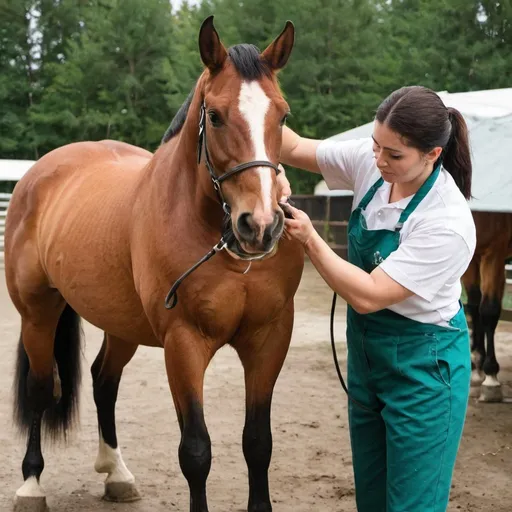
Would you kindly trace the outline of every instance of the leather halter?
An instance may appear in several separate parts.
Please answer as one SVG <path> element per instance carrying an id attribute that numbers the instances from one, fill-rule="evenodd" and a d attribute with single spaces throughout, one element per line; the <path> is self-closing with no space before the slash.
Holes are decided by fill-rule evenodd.
<path id="1" fill-rule="evenodd" d="M 269 167 L 275 170 L 277 176 L 280 172 L 278 166 L 269 161 L 261 160 L 249 161 L 236 166 L 219 176 L 216 172 L 211 162 L 208 150 L 206 132 L 206 106 L 203 100 L 200 110 L 199 133 L 197 152 L 197 161 L 200 165 L 202 155 L 204 150 L 204 158 L 206 167 L 210 175 L 213 185 L 223 209 L 225 213 L 224 226 L 229 225 L 228 221 L 231 215 L 231 209 L 224 197 L 221 186 L 224 181 L 233 176 L 243 171 L 256 167 Z M 173 309 L 176 305 L 178 301 L 177 294 L 177 290 L 183 280 L 201 265 L 207 261 L 217 253 L 226 248 L 234 235 L 230 229 L 223 233 L 219 242 L 204 256 L 181 276 L 178 279 L 171 288 L 166 297 L 164 305 L 166 309 Z"/>

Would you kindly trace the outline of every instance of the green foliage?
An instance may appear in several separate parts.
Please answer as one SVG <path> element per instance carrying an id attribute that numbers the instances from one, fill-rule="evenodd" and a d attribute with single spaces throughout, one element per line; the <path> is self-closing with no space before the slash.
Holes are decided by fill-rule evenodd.
<path id="1" fill-rule="evenodd" d="M 202 71 L 197 44 L 198 31 L 202 21 L 213 12 L 218 31 L 227 46 L 242 42 L 253 43 L 263 50 L 282 29 L 287 19 L 293 20 L 296 28 L 296 44 L 288 66 L 280 73 L 280 84 L 292 110 L 289 126 L 305 137 L 324 138 L 369 121 L 383 98 L 401 85 L 418 84 L 453 92 L 510 86 L 512 75 L 512 5 L 510 1 L 438 0 L 221 0 L 183 1 L 178 9 L 165 0 L 0 0 L 0 158 L 37 158 L 56 147 L 78 140 L 119 139 L 154 151 L 166 128 Z M 310 193 L 319 176 L 291 168 L 288 172 L 295 193 Z"/>

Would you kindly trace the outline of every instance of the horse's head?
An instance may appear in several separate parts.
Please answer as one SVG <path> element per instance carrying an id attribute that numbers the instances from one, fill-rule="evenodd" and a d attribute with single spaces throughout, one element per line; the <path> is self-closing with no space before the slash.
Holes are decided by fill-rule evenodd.
<path id="1" fill-rule="evenodd" d="M 294 26 L 288 21 L 283 31 L 261 54 L 253 45 L 238 45 L 226 50 L 213 26 L 213 16 L 204 21 L 200 31 L 199 42 L 201 57 L 207 69 L 203 75 L 202 88 L 204 111 L 204 131 L 206 135 L 206 155 L 203 147 L 203 159 L 219 179 L 220 197 L 229 205 L 235 238 L 228 248 L 230 252 L 241 258 L 251 258 L 268 254 L 275 249 L 284 227 L 284 215 L 278 204 L 278 190 L 276 179 L 282 136 L 282 128 L 290 108 L 282 95 L 275 74 L 286 65 L 294 43 Z M 248 163 L 248 167 L 238 171 L 236 167 Z"/>

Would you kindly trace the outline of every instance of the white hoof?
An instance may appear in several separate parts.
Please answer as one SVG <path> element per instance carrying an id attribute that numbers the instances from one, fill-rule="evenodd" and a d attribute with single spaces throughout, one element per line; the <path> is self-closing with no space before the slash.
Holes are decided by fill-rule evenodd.
<path id="1" fill-rule="evenodd" d="M 479 398 L 479 402 L 485 402 L 494 403 L 503 401 L 503 395 L 501 383 L 497 380 L 495 376 L 491 376 L 487 375 L 481 387 L 481 394 Z"/>
<path id="2" fill-rule="evenodd" d="M 104 500 L 112 502 L 133 502 L 142 499 L 134 483 L 124 482 L 110 482 L 105 484 L 105 493 L 103 497 Z"/>
<path id="3" fill-rule="evenodd" d="M 37 481 L 36 477 L 30 477 L 25 482 L 17 491 L 14 502 L 14 512 L 47 512 L 48 510 L 45 493 Z"/>

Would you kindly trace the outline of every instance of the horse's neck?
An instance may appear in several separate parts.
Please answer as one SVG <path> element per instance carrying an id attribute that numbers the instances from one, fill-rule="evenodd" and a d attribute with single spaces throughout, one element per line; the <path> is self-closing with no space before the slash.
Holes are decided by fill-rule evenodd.
<path id="1" fill-rule="evenodd" d="M 156 202 L 161 208 L 174 216 L 177 211 L 181 210 L 185 217 L 191 221 L 194 217 L 207 226 L 211 225 L 209 231 L 220 231 L 223 216 L 222 209 L 216 197 L 210 177 L 203 163 L 198 166 L 197 161 L 198 128 L 197 121 L 198 113 L 190 111 L 188 118 L 179 134 L 159 148 L 153 158 L 151 169 L 151 202 Z"/>

